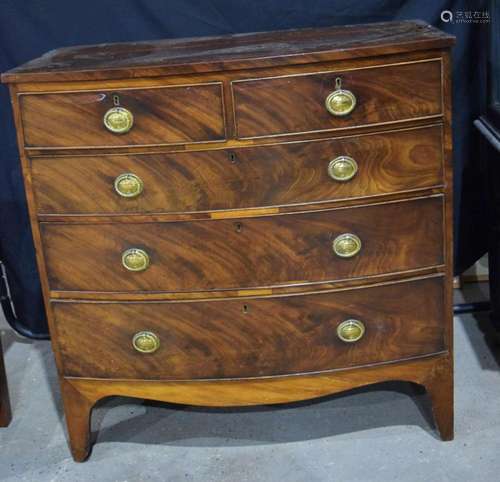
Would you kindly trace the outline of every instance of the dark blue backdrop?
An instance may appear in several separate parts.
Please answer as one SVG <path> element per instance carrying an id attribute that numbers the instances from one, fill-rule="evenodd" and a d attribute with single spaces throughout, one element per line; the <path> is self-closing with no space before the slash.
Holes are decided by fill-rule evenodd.
<path id="1" fill-rule="evenodd" d="M 488 8 L 485 1 L 397 0 L 366 0 L 360 3 L 349 0 L 265 0 L 239 2 L 235 0 L 88 0 L 77 2 L 58 0 L 0 0 L 0 71 L 5 71 L 54 48 L 82 44 L 221 34 L 303 27 L 336 25 L 400 19 L 422 19 L 457 36 L 457 44 L 454 50 L 454 120 L 455 164 L 456 271 L 460 272 L 477 259 L 486 249 L 485 218 L 477 144 L 472 122 L 478 115 L 484 87 L 481 79 L 484 53 L 482 36 L 486 33 L 485 25 L 443 23 L 440 19 L 441 11 L 483 11 Z M 27 213 L 7 89 L 0 89 L 0 255 L 8 265 L 12 292 L 19 316 L 15 326 L 19 331 L 32 336 L 44 336 L 47 331 Z"/>

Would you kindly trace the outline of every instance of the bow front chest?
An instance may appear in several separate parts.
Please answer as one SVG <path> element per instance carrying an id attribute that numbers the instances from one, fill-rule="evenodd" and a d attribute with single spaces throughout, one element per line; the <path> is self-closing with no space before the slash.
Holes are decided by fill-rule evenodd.
<path id="1" fill-rule="evenodd" d="M 227 36 L 62 48 L 2 75 L 10 88 L 32 228 L 73 455 L 79 461 L 89 454 L 89 419 L 93 403 L 106 396 L 118 395 L 205 406 L 240 406 L 304 400 L 383 381 L 400 380 L 423 384 L 431 398 L 437 426 L 445 440 L 453 437 L 452 326 L 452 196 L 450 86 L 450 48 L 453 38 L 422 22 L 400 22 Z"/>

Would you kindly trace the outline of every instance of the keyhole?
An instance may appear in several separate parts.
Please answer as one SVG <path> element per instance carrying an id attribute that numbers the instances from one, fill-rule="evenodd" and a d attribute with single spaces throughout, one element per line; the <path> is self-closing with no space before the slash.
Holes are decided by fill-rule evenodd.
<path id="1" fill-rule="evenodd" d="M 236 164 L 237 162 L 237 157 L 235 153 L 233 152 L 229 152 L 229 159 L 232 164 Z"/>
<path id="2" fill-rule="evenodd" d="M 236 223 L 235 224 L 235 228 L 236 232 L 240 233 L 242 230 L 242 223 L 238 222 Z"/>
<path id="3" fill-rule="evenodd" d="M 248 305 L 244 304 L 243 306 L 243 310 L 242 310 L 244 314 L 247 314 L 249 312 L 249 308 Z"/>
<path id="4" fill-rule="evenodd" d="M 120 102 L 118 94 L 113 94 L 113 96 L 112 97 L 114 106 L 119 106 L 120 104 Z"/>

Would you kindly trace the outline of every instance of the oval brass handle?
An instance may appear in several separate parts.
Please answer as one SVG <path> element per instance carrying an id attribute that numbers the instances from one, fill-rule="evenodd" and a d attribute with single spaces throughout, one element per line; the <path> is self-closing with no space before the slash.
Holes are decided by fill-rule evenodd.
<path id="1" fill-rule="evenodd" d="M 341 79 L 337 77 L 336 82 L 336 89 L 328 95 L 325 101 L 325 105 L 327 110 L 331 114 L 335 116 L 345 116 L 351 113 L 354 109 L 356 105 L 357 101 L 355 96 L 352 92 L 348 90 L 342 89 L 341 83 Z"/>
<path id="2" fill-rule="evenodd" d="M 362 245 L 360 238 L 354 234 L 350 233 L 345 233 L 336 237 L 333 242 L 332 245 L 333 250 L 336 255 L 343 258 L 349 258 L 354 256 L 360 252 Z"/>
<path id="3" fill-rule="evenodd" d="M 146 270 L 150 263 L 150 259 L 148 254 L 144 250 L 137 248 L 132 248 L 125 250 L 122 254 L 122 263 L 124 267 L 128 270 L 137 272 Z"/>
<path id="4" fill-rule="evenodd" d="M 124 134 L 128 132 L 132 127 L 134 122 L 134 118 L 132 113 L 128 110 L 123 107 L 115 106 L 107 111 L 104 116 L 103 121 L 106 128 L 111 132 L 117 134 Z"/>
<path id="5" fill-rule="evenodd" d="M 365 328 L 364 323 L 360 321 L 355 319 L 349 319 L 340 323 L 337 328 L 337 334 L 339 338 L 343 341 L 347 343 L 351 343 L 355 342 L 359 340 L 363 337 L 365 332 Z"/>
<path id="6" fill-rule="evenodd" d="M 128 198 L 133 198 L 138 196 L 142 193 L 144 185 L 142 180 L 136 175 L 132 173 L 122 173 L 115 179 L 114 184 L 114 189 L 120 196 Z"/>
<path id="7" fill-rule="evenodd" d="M 160 339 L 155 333 L 147 331 L 142 331 L 135 334 L 132 341 L 133 346 L 136 351 L 143 353 L 153 353 L 159 349 L 160 343 Z"/>
<path id="8" fill-rule="evenodd" d="M 358 170 L 358 166 L 355 160 L 348 156 L 339 156 L 329 162 L 328 168 L 328 173 L 331 178 L 335 180 L 340 182 L 344 182 L 348 181 L 353 178 L 356 174 Z"/>

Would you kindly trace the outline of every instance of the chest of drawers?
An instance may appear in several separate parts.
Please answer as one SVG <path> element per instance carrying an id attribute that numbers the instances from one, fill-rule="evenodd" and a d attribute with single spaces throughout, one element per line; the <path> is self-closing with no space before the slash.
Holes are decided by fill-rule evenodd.
<path id="1" fill-rule="evenodd" d="M 240 406 L 304 400 L 383 381 L 400 379 L 425 386 L 432 400 L 435 419 L 443 439 L 453 438 L 452 325 L 452 196 L 450 88 L 450 48 L 453 38 L 421 22 L 400 22 L 219 37 L 67 48 L 55 51 L 2 75 L 10 88 L 31 221 L 73 456 L 85 460 L 89 451 L 89 419 L 94 403 L 105 396 L 118 395 L 205 406 Z"/>

